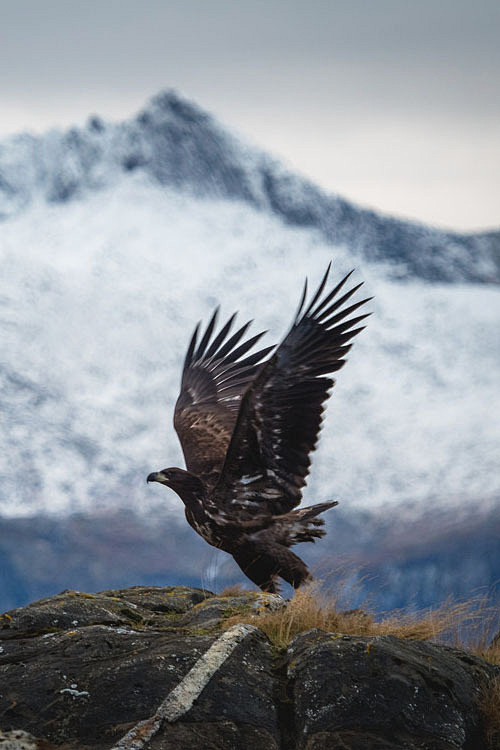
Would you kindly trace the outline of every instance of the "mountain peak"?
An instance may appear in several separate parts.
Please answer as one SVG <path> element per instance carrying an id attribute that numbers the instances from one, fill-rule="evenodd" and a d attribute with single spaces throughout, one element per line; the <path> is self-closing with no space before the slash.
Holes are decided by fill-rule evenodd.
<path id="1" fill-rule="evenodd" d="M 187 124 L 202 123 L 206 123 L 212 119 L 208 113 L 203 110 L 195 103 L 183 97 L 174 89 L 166 89 L 155 95 L 141 112 L 137 115 L 137 120 L 143 124 L 150 122 L 152 120 L 160 120 L 163 118 L 172 118 Z"/>
<path id="2" fill-rule="evenodd" d="M 164 90 L 154 97 L 138 115 L 121 123 L 109 125 L 96 115 L 90 117 L 85 127 L 73 127 L 66 131 L 53 131 L 41 136 L 25 136 L 12 138 L 0 145 L 0 221 L 25 210 L 37 199 L 58 203 L 83 198 L 86 193 L 115 186 L 134 172 L 140 172 L 160 189 L 167 187 L 203 198 L 242 201 L 280 218 L 285 224 L 317 230 L 328 243 L 348 246 L 353 253 L 371 261 L 387 263 L 391 273 L 405 277 L 409 275 L 437 281 L 461 281 L 500 283 L 499 234 L 467 235 L 443 231 L 415 223 L 394 219 L 359 207 L 337 196 L 329 195 L 309 181 L 289 171 L 265 153 L 240 141 L 199 106 L 172 90 Z"/>

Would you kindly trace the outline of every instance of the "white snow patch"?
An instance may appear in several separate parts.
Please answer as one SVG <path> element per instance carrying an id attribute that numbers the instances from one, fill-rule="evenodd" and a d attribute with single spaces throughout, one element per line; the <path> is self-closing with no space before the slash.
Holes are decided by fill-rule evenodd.
<path id="1" fill-rule="evenodd" d="M 500 358 L 500 289 L 481 285 L 430 285 L 419 281 L 389 282 L 377 266 L 360 265 L 350 252 L 324 244 L 315 231 L 284 227 L 278 219 L 236 201 L 200 200 L 156 187 L 137 174 L 114 188 L 65 205 L 39 204 L 1 224 L 0 329 L 3 353 L 0 362 L 0 456 L 1 514 L 12 515 L 95 510 L 124 504 L 151 510 L 160 502 L 183 508 L 173 495 L 145 484 L 145 476 L 159 465 L 183 465 L 182 453 L 171 423 L 184 353 L 194 325 L 220 302 L 226 317 L 239 308 L 241 322 L 255 316 L 254 331 L 270 329 L 262 345 L 279 340 L 291 324 L 306 273 L 313 288 L 333 257 L 332 283 L 355 264 L 353 283 L 365 279 L 367 295 L 375 294 L 366 330 L 356 339 L 346 367 L 338 374 L 305 496 L 307 504 L 336 495 L 349 507 L 371 507 L 437 498 L 456 507 L 465 499 L 496 499 L 500 492 L 500 391 L 498 387 Z"/>
<path id="2" fill-rule="evenodd" d="M 64 688 L 59 691 L 60 694 L 67 694 L 71 695 L 73 699 L 82 697 L 86 697 L 91 694 L 87 691 L 81 691 L 77 690 L 77 685 L 73 683 L 70 688 Z"/>

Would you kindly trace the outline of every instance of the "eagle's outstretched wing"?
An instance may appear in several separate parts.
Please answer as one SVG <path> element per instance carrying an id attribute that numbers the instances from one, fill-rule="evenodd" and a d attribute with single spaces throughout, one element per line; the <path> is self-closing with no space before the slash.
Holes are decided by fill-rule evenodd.
<path id="1" fill-rule="evenodd" d="M 345 303 L 360 288 L 359 284 L 340 296 L 340 291 L 352 273 L 348 274 L 334 289 L 323 295 L 330 268 L 329 266 L 308 308 L 303 312 L 307 294 L 307 279 L 299 309 L 289 332 L 273 355 L 262 367 L 243 397 L 236 424 L 219 481 L 213 494 L 213 503 L 218 506 L 226 523 L 251 524 L 252 516 L 284 514 L 299 504 L 310 466 L 310 452 L 315 448 L 322 420 L 323 406 L 335 381 L 325 375 L 339 370 L 345 363 L 344 357 L 353 344 L 346 343 L 365 327 L 355 327 L 366 315 L 352 317 L 352 313 L 371 298 L 364 299 L 346 307 Z"/>
<path id="2" fill-rule="evenodd" d="M 243 394 L 256 375 L 261 361 L 275 346 L 267 347 L 244 358 L 265 332 L 260 333 L 240 343 L 250 324 L 251 320 L 228 338 L 236 313 L 231 317 L 214 338 L 213 336 L 218 314 L 217 308 L 198 344 L 199 323 L 193 333 L 184 362 L 180 394 L 174 411 L 174 425 L 180 440 L 184 455 L 187 469 L 211 484 L 215 482 L 222 467 L 237 417 Z"/>

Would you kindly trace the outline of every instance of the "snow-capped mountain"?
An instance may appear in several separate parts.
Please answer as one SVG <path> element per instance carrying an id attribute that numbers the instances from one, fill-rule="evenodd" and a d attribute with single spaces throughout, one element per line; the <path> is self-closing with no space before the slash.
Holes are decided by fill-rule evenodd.
<path id="1" fill-rule="evenodd" d="M 42 136 L 18 135 L 0 144 L 0 219 L 15 216 L 40 200 L 53 204 L 67 203 L 120 184 L 133 173 L 145 176 L 156 186 L 168 187 L 200 197 L 228 199 L 245 203 L 294 227 L 309 228 L 329 244 L 345 246 L 364 259 L 389 263 L 392 276 L 416 276 L 427 280 L 500 282 L 500 232 L 471 235 L 448 232 L 380 215 L 373 211 L 363 209 L 336 196 L 328 195 L 310 182 L 290 172 L 266 154 L 245 144 L 223 128 L 207 113 L 170 91 L 156 96 L 138 116 L 119 124 L 106 123 L 98 117 L 91 117 L 85 127 L 62 132 L 54 131 Z"/>
<path id="2" fill-rule="evenodd" d="M 416 510 L 437 502 L 459 514 L 464 503 L 494 504 L 500 495 L 499 452 L 500 287 L 484 282 L 500 280 L 494 254 L 494 238 L 453 234 L 380 216 L 326 194 L 231 135 L 199 109 L 170 93 L 157 97 L 137 118 L 113 126 L 93 117 L 85 128 L 38 137 L 22 135 L 3 143 L 0 150 L 0 310 L 1 352 L 0 513 L 16 516 L 44 512 L 91 511 L 105 507 L 148 508 L 167 505 L 180 511 L 180 501 L 163 487 L 146 487 L 145 478 L 150 471 L 183 462 L 172 424 L 182 359 L 193 326 L 220 302 L 224 317 L 239 309 L 241 320 L 256 317 L 255 329 L 269 329 L 268 341 L 278 341 L 290 324 L 306 273 L 315 284 L 333 257 L 335 279 L 356 264 L 356 281 L 364 280 L 374 314 L 356 343 L 334 389 L 306 497 L 307 502 L 334 497 L 347 507 L 372 509 L 389 503 L 414 505 Z"/>

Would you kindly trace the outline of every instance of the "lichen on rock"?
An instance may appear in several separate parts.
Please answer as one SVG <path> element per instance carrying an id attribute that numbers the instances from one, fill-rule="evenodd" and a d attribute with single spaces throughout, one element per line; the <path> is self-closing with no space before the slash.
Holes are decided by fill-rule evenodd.
<path id="1" fill-rule="evenodd" d="M 0 619 L 0 750 L 135 750 L 142 748 L 165 750 L 193 747 L 232 750 L 240 748 L 318 750 L 329 748 L 360 750 L 454 750 L 484 747 L 483 729 L 477 701 L 482 689 L 500 670 L 465 652 L 432 643 L 402 640 L 391 636 L 357 636 L 313 630 L 296 636 L 287 650 L 278 652 L 258 628 L 258 616 L 252 625 L 237 625 L 234 620 L 287 605 L 281 598 L 253 592 L 234 592 L 227 596 L 187 587 L 135 587 L 90 595 L 69 591 L 6 613 Z"/>

